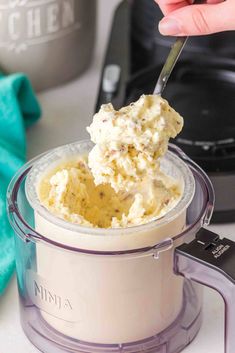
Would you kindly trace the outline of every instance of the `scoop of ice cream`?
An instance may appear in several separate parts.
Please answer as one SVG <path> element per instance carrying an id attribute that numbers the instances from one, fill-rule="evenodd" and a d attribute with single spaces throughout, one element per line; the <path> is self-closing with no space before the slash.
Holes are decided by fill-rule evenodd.
<path id="1" fill-rule="evenodd" d="M 38 196 L 41 203 L 53 214 L 67 221 L 85 226 L 93 227 L 108 228 L 127 227 L 142 224 L 162 216 L 172 208 L 179 201 L 181 194 L 180 185 L 169 177 L 159 174 L 158 178 L 151 182 L 146 183 L 145 181 L 139 186 L 145 196 L 141 193 L 137 192 L 132 194 L 128 194 L 121 192 L 116 193 L 112 187 L 108 184 L 100 185 L 96 186 L 92 175 L 87 164 L 87 158 L 83 158 L 79 157 L 77 160 L 69 161 L 63 163 L 42 178 L 38 187 Z"/>
<path id="2" fill-rule="evenodd" d="M 181 185 L 161 171 L 159 158 L 163 156 L 167 149 L 169 138 L 176 136 L 182 128 L 183 120 L 181 116 L 170 107 L 167 101 L 156 95 L 142 95 L 138 101 L 116 112 L 111 104 L 103 105 L 100 110 L 94 117 L 92 125 L 88 128 L 92 141 L 96 144 L 88 156 L 79 157 L 75 160 L 63 163 L 41 180 L 38 191 L 40 201 L 50 212 L 70 222 L 77 223 L 85 226 L 107 228 L 126 227 L 143 224 L 163 216 L 177 204 L 182 194 Z"/>
<path id="3" fill-rule="evenodd" d="M 138 101 L 117 111 L 113 108 L 112 104 L 102 105 L 98 113 L 94 115 L 93 122 L 87 129 L 95 145 L 89 155 L 89 163 L 94 179 L 96 185 L 103 184 L 110 184 L 116 192 L 123 190 L 130 191 L 137 183 L 141 182 L 146 175 L 150 178 L 155 176 L 158 165 L 157 159 L 165 154 L 168 144 L 169 139 L 176 136 L 181 130 L 183 125 L 183 119 L 174 109 L 170 107 L 167 101 L 157 95 L 142 95 Z"/>

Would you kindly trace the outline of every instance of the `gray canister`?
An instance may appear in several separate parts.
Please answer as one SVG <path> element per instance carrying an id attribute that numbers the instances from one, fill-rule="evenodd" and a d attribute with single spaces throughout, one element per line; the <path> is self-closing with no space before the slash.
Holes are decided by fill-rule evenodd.
<path id="1" fill-rule="evenodd" d="M 86 69 L 90 62 L 94 45 L 96 21 L 96 0 L 0 0 L 0 68 L 4 73 L 24 72 L 28 75 L 35 89 L 40 90 L 58 85 L 71 79 L 76 77 Z"/>

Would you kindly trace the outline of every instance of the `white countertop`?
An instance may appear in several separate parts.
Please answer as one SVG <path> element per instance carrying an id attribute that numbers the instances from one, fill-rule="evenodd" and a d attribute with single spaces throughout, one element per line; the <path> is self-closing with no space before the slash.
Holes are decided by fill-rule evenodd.
<path id="1" fill-rule="evenodd" d="M 77 140 L 87 138 L 88 134 L 86 133 L 85 128 L 90 122 L 93 114 L 99 82 L 100 71 L 104 54 L 110 27 L 112 14 L 115 7 L 120 1 L 118 0 L 98 0 L 98 27 L 96 47 L 93 62 L 89 69 L 79 78 L 61 87 L 39 94 L 39 99 L 43 109 L 43 116 L 39 123 L 28 131 L 28 157 L 30 158 L 50 148 Z M 36 353 L 38 351 L 27 339 L 21 329 L 19 321 L 17 291 L 15 278 L 14 277 L 4 296 L 0 298 L 0 353 Z M 204 318 L 202 327 L 197 337 L 184 351 L 184 353 L 223 353 L 223 302 L 219 295 L 212 290 L 205 288 L 204 293 Z M 226 225 L 212 226 L 212 230 L 224 236 L 229 236 L 235 241 L 235 224 L 228 224 Z"/>

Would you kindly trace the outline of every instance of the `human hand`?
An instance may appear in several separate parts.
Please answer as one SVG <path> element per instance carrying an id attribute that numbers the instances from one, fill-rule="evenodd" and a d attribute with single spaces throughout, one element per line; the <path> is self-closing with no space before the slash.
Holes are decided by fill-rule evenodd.
<path id="1" fill-rule="evenodd" d="M 235 0 L 207 0 L 205 4 L 197 5 L 191 4 L 194 2 L 190 0 L 155 0 L 161 9 L 165 17 L 159 22 L 159 30 L 161 34 L 166 35 L 188 36 L 197 35 L 203 35 L 230 30 L 235 30 Z"/>

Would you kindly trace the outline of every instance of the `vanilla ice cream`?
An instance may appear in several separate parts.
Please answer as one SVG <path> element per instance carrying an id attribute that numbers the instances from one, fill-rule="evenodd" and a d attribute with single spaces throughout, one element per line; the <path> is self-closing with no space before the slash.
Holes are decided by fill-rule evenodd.
<path id="1" fill-rule="evenodd" d="M 89 155 L 89 163 L 96 185 L 108 183 L 117 191 L 124 190 L 129 191 L 146 176 L 155 178 L 158 167 L 157 159 L 164 155 L 167 149 L 169 138 L 174 137 L 181 131 L 183 124 L 183 119 L 174 109 L 170 107 L 167 101 L 157 95 L 142 95 L 138 101 L 116 111 L 111 104 L 102 105 L 98 113 L 94 115 L 92 124 L 87 129 L 95 145 Z"/>
<path id="2" fill-rule="evenodd" d="M 38 193 L 41 203 L 52 213 L 68 221 L 86 226 L 103 228 L 116 227 L 126 227 L 134 225 L 146 223 L 163 215 L 173 207 L 178 201 L 182 192 L 180 183 L 162 173 L 158 175 L 155 179 L 148 182 L 145 181 L 138 185 L 142 192 L 128 193 L 117 192 L 108 184 L 103 184 L 96 186 L 92 175 L 87 163 L 87 157 L 81 157 L 60 164 L 46 175 L 38 185 Z"/>
<path id="3" fill-rule="evenodd" d="M 146 223 L 163 216 L 178 202 L 182 192 L 179 182 L 164 174 L 161 169 L 160 157 L 164 155 L 167 149 L 169 138 L 174 137 L 182 129 L 183 121 L 182 117 L 171 108 L 167 101 L 156 95 L 143 95 L 138 101 L 117 111 L 109 104 L 103 105 L 100 110 L 94 117 L 93 122 L 88 129 L 92 139 L 96 144 L 89 154 L 87 164 L 87 156 L 80 156 L 76 159 L 59 165 L 42 180 L 38 189 L 40 201 L 52 213 L 68 221 L 86 226 L 105 228 L 126 227 Z"/>

